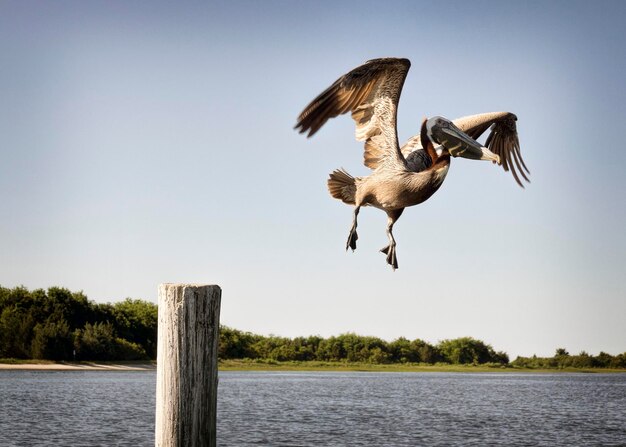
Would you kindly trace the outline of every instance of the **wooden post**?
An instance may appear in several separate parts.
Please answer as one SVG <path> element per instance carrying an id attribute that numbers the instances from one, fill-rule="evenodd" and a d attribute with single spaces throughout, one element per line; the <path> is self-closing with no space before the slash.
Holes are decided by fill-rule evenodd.
<path id="1" fill-rule="evenodd" d="M 157 387 L 156 408 L 155 447 L 173 446 L 216 446 L 217 368 L 217 354 L 219 334 L 219 315 L 221 296 L 221 288 L 216 285 L 174 284 L 159 284 L 158 307 Z"/>

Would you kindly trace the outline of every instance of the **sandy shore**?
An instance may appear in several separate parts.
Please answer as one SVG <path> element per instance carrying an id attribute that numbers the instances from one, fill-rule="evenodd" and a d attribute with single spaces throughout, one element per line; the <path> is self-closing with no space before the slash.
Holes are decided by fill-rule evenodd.
<path id="1" fill-rule="evenodd" d="M 19 370 L 42 371 L 147 371 L 156 369 L 156 363 L 147 362 L 111 363 L 83 362 L 79 363 L 63 362 L 57 363 L 0 363 L 0 370 Z"/>

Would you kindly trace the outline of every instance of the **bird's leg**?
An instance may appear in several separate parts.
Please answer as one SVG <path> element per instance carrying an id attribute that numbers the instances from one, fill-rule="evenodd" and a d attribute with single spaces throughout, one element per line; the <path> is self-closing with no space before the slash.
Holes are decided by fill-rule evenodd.
<path id="1" fill-rule="evenodd" d="M 355 207 L 353 217 L 353 222 L 352 227 L 350 231 L 346 245 L 346 251 L 349 247 L 354 251 L 356 248 L 356 241 L 358 240 L 358 236 L 356 231 L 357 227 L 357 217 L 359 213 L 360 209 L 360 205 Z"/>
<path id="2" fill-rule="evenodd" d="M 391 265 L 393 270 L 397 269 L 398 267 L 397 259 L 396 254 L 396 243 L 392 233 L 393 223 L 392 219 L 388 217 L 387 233 L 389 240 L 389 245 L 379 250 L 383 253 L 387 255 L 386 259 L 388 264 Z"/>
<path id="3" fill-rule="evenodd" d="M 391 268 L 395 271 L 398 267 L 398 264 L 396 254 L 396 243 L 392 231 L 395 223 L 402 213 L 403 209 L 388 212 L 388 219 L 386 232 L 389 239 L 389 245 L 380 250 L 383 253 L 387 255 L 387 263 L 393 267 Z"/>

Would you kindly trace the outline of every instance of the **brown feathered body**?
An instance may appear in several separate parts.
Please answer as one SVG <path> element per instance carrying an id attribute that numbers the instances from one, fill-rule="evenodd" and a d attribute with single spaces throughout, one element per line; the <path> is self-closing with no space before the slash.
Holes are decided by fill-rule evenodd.
<path id="1" fill-rule="evenodd" d="M 354 205 L 358 203 L 362 206 L 372 206 L 385 211 L 398 210 L 421 203 L 429 198 L 439 189 L 447 174 L 450 163 L 449 157 L 443 157 L 438 163 L 434 163 L 430 168 L 420 172 L 413 172 L 405 170 L 382 169 L 376 170 L 369 176 L 361 177 L 353 177 L 344 170 L 337 170 L 330 174 L 328 182 L 328 188 L 331 195 L 347 204 Z"/>

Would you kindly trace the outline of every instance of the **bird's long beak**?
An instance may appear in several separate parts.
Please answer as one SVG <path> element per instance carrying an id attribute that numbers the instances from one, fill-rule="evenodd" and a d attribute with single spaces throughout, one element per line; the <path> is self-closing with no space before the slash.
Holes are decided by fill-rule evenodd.
<path id="1" fill-rule="evenodd" d="M 477 160 L 487 160 L 500 163 L 500 157 L 492 152 L 487 148 L 482 146 L 475 140 L 470 137 L 455 126 L 451 126 L 440 130 L 443 135 L 442 144 L 453 157 L 460 157 Z"/>

